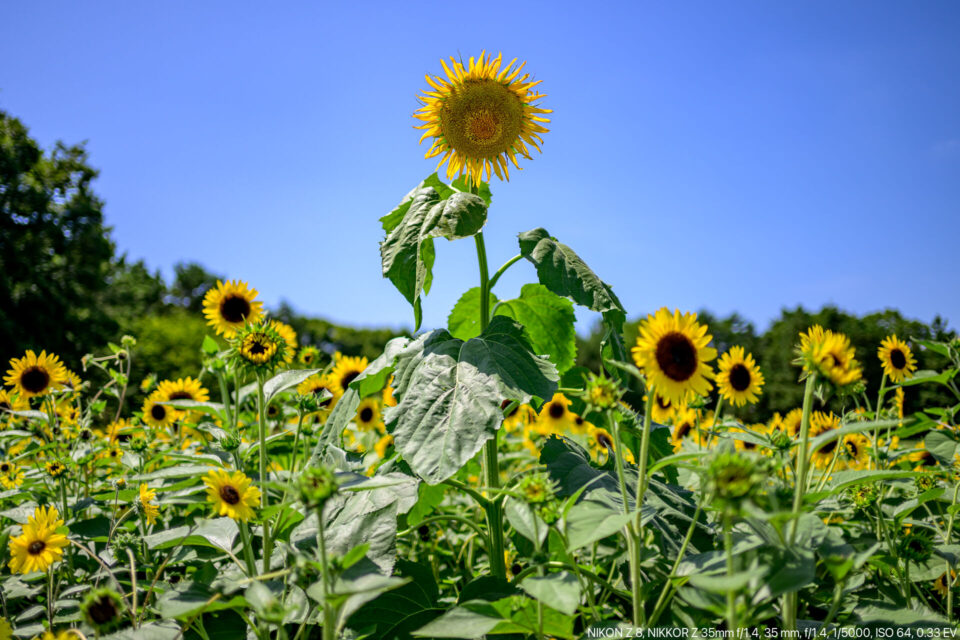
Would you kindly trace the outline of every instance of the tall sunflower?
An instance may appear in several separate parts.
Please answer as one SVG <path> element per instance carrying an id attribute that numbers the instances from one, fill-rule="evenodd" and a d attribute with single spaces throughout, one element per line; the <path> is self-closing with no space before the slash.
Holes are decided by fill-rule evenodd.
<path id="1" fill-rule="evenodd" d="M 241 471 L 230 472 L 218 469 L 213 469 L 203 477 L 203 481 L 207 488 L 208 499 L 213 505 L 218 514 L 238 520 L 247 521 L 254 516 L 253 507 L 259 505 L 260 499 L 260 489 L 251 485 L 251 479 Z"/>
<path id="2" fill-rule="evenodd" d="M 797 349 L 799 356 L 798 363 L 802 365 L 807 373 L 817 372 L 830 380 L 836 385 L 841 387 L 858 382 L 862 376 L 862 371 L 855 357 L 855 351 L 846 335 L 827 330 L 816 324 L 800 335 L 800 344 Z"/>
<path id="3" fill-rule="evenodd" d="M 27 350 L 22 358 L 14 358 L 10 360 L 10 367 L 4 380 L 6 385 L 13 388 L 20 396 L 26 399 L 47 394 L 53 389 L 64 384 L 67 380 L 67 370 L 57 355 L 43 351 L 38 357 L 33 350 Z"/>
<path id="4" fill-rule="evenodd" d="M 338 397 L 346 391 L 350 383 L 364 371 L 368 365 L 368 361 L 366 357 L 345 356 L 337 352 L 334 357 L 334 365 L 329 375 L 331 381 L 334 386 L 333 389 Z"/>
<path id="5" fill-rule="evenodd" d="M 10 561 L 8 565 L 12 572 L 26 574 L 36 571 L 44 571 L 50 566 L 61 559 L 63 554 L 62 550 L 68 543 L 67 537 L 55 531 L 64 524 L 55 507 L 36 507 L 34 515 L 29 517 L 27 523 L 22 525 L 22 535 L 10 539 L 9 544 Z"/>
<path id="6" fill-rule="evenodd" d="M 225 283 L 218 280 L 216 286 L 207 291 L 203 303 L 203 311 L 209 325 L 213 327 L 218 335 L 223 335 L 228 338 L 233 337 L 247 322 L 255 322 L 260 318 L 262 311 L 262 302 L 256 300 L 258 293 L 255 289 L 250 289 L 247 282 L 229 280 Z"/>
<path id="7" fill-rule="evenodd" d="M 884 339 L 878 349 L 878 356 L 881 361 L 884 373 L 895 383 L 900 383 L 912 376 L 917 367 L 917 362 L 909 346 L 894 334 Z"/>
<path id="8" fill-rule="evenodd" d="M 699 324 L 695 313 L 681 314 L 678 309 L 672 313 L 665 307 L 657 311 L 655 315 L 650 315 L 640 324 L 636 347 L 631 348 L 634 361 L 646 374 L 648 386 L 653 386 L 658 393 L 675 404 L 682 404 L 692 394 L 706 395 L 712 387 L 709 379 L 715 376 L 708 362 L 717 357 L 716 349 L 708 346 L 712 338 L 707 332 L 708 326 Z"/>
<path id="9" fill-rule="evenodd" d="M 234 360 L 238 366 L 262 374 L 267 374 L 272 372 L 286 360 L 288 348 L 285 339 L 268 323 L 257 325 L 248 325 L 237 332 Z"/>
<path id="10" fill-rule="evenodd" d="M 841 426 L 839 417 L 831 412 L 826 412 L 814 411 L 810 417 L 810 421 L 809 434 L 811 438 L 839 429 Z M 836 453 L 836 449 L 839 444 L 837 440 L 832 440 L 813 451 L 810 455 L 811 462 L 817 467 L 821 469 L 825 469 L 829 467 Z"/>
<path id="11" fill-rule="evenodd" d="M 549 131 L 543 125 L 551 120 L 543 116 L 553 111 L 541 108 L 538 101 L 546 96 L 533 90 L 541 81 L 533 81 L 529 74 L 519 75 L 526 63 L 515 66 L 516 58 L 503 67 L 501 53 L 495 58 L 483 51 L 477 59 L 470 57 L 466 65 L 451 57 L 451 66 L 441 60 L 447 78 L 427 75 L 425 80 L 433 88 L 419 97 L 422 106 L 413 116 L 425 123 L 416 127 L 425 131 L 419 141 L 434 138 L 425 158 L 441 157 L 437 170 L 447 161 L 447 178 L 466 174 L 468 181 L 479 187 L 484 171 L 489 182 L 492 173 L 501 179 L 509 179 L 508 160 L 520 171 L 516 155 L 531 159 L 528 145 L 538 150 L 543 141 L 539 134 Z"/>
<path id="12" fill-rule="evenodd" d="M 720 395 L 734 405 L 739 407 L 747 403 L 753 404 L 757 402 L 761 389 L 764 384 L 764 377 L 752 355 L 746 352 L 742 346 L 734 346 L 719 359 L 718 366 L 717 384 Z"/>

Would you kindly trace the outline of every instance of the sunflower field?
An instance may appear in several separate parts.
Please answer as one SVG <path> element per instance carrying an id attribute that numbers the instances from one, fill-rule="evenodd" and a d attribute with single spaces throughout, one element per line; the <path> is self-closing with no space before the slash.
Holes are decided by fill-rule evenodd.
<path id="1" fill-rule="evenodd" d="M 517 234 L 517 255 L 492 272 L 482 231 L 493 204 L 490 185 L 541 148 L 551 112 L 524 65 L 484 53 L 467 61 L 442 61 L 444 75 L 429 76 L 415 119 L 445 173 L 427 176 L 382 217 L 381 270 L 412 306 L 415 334 L 392 339 L 374 360 L 302 346 L 293 327 L 271 317 L 248 282 L 220 281 L 203 299 L 202 371 L 180 379 L 130 378 L 136 336 L 123 335 L 106 350 L 70 363 L 44 350 L 9 354 L 0 397 L 0 638 L 255 639 L 563 638 L 638 637 L 675 628 L 705 638 L 940 637 L 956 632 L 960 466 L 958 430 L 960 343 L 893 335 L 868 347 L 884 368 L 879 388 L 869 388 L 848 336 L 817 325 L 794 337 L 792 376 L 803 391 L 802 404 L 761 424 L 737 419 L 764 394 L 764 364 L 739 345 L 718 354 L 709 326 L 695 314 L 663 307 L 640 322 L 632 345 L 622 340 L 627 311 L 609 286 L 570 248 L 541 227 Z M 438 238 L 475 248 L 479 273 L 450 312 L 446 328 L 420 330 L 423 299 L 430 290 Z M 575 365 L 575 304 L 601 315 L 601 366 L 591 370 Z M 502 275 L 517 264 L 531 264 L 537 279 L 517 291 L 494 293 Z M 905 414 L 904 401 L 923 384 L 950 401 Z M 920 369 L 917 355 L 930 352 L 948 364 L 941 370 Z"/>

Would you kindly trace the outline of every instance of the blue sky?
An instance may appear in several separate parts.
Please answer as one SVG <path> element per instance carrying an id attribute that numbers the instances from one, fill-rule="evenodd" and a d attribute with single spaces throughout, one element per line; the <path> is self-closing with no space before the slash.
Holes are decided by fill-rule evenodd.
<path id="1" fill-rule="evenodd" d="M 119 249 L 168 275 L 179 260 L 196 260 L 230 277 L 249 280 L 269 305 L 285 299 L 304 312 L 358 325 L 412 325 L 411 308 L 380 274 L 378 218 L 433 169 L 411 120 L 425 72 L 440 73 L 440 57 L 476 55 L 484 48 L 527 60 L 555 114 L 543 151 L 508 183 L 493 183 L 494 203 L 485 232 L 492 270 L 517 252 L 515 234 L 541 225 L 576 250 L 616 291 L 632 316 L 662 306 L 740 313 L 764 327 L 785 306 L 834 304 L 859 313 L 894 307 L 921 321 L 942 313 L 956 326 L 960 313 L 960 256 L 960 4 L 953 2 L 424 3 L 61 2 L 34 1 L 0 6 L 0 108 L 22 118 L 41 143 L 87 141 L 92 163 L 102 171 L 96 186 Z M 425 327 L 443 325 L 451 304 L 477 280 L 473 243 L 439 241 L 434 289 L 424 302 Z M 521 262 L 497 286 L 499 297 L 511 297 L 536 273 Z M 593 321 L 589 314 L 580 314 L 581 332 Z"/>

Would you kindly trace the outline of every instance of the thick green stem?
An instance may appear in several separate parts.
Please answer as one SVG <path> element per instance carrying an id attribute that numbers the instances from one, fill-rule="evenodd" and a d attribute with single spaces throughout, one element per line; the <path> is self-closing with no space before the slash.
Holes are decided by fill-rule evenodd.
<path id="1" fill-rule="evenodd" d="M 322 632 L 323 636 L 323 640 L 336 640 L 335 615 L 331 602 L 331 583 L 329 567 L 327 559 L 323 515 L 323 507 L 317 508 L 318 528 L 318 546 L 322 575 L 324 601 L 323 602 L 323 614 L 324 620 Z"/>
<path id="2" fill-rule="evenodd" d="M 249 578 L 257 575 L 256 567 L 251 544 L 248 526 L 246 522 L 240 521 L 239 528 L 243 550 L 243 554 Z M 166 562 L 165 560 L 164 567 Z"/>
<path id="3" fill-rule="evenodd" d="M 640 577 L 640 565 L 642 558 L 642 550 L 637 535 L 639 516 L 636 522 L 628 523 L 624 528 L 624 533 L 626 540 L 631 583 L 631 599 L 633 611 L 633 625 L 638 628 L 642 625 L 644 611 L 639 589 Z M 614 450 L 614 458 L 623 507 L 624 515 L 630 515 L 629 497 L 626 482 L 623 459 L 623 445 L 621 440 L 619 424 L 614 411 L 610 410 L 607 414 L 609 422 L 613 432 Z"/>
<path id="4" fill-rule="evenodd" d="M 486 517 L 490 544 L 488 550 L 491 573 L 496 577 L 506 578 L 504 551 L 503 518 L 500 499 L 492 499 L 486 506 Z M 480 276 L 480 327 L 482 332 L 487 328 L 490 318 L 489 299 L 490 283 L 484 239 L 482 231 L 474 235 L 476 246 Z M 488 488 L 495 489 L 499 488 L 498 438 L 496 435 L 484 444 L 483 455 L 483 466 L 485 483 Z M 475 191 L 475 187 L 471 187 L 471 192 Z"/>
<path id="5" fill-rule="evenodd" d="M 503 264 L 489 280 L 488 290 L 491 291 L 499 279 L 508 268 L 518 261 L 523 258 L 523 254 L 518 254 Z"/>
<path id="6" fill-rule="evenodd" d="M 881 383 L 877 403 L 875 415 L 875 421 L 879 421 L 882 406 L 886 388 L 887 375 L 884 373 L 881 379 Z M 880 468 L 879 459 L 879 425 L 874 428 L 874 444 L 873 449 L 875 466 L 876 470 Z"/>
<path id="7" fill-rule="evenodd" d="M 263 376 L 257 375 L 257 398 L 259 437 L 259 468 L 261 499 L 261 509 L 265 509 L 268 505 L 267 473 L 266 468 L 266 450 L 267 426 Z M 272 544 L 269 519 L 264 517 L 262 522 L 263 532 L 263 573 L 270 572 L 270 559 L 272 552 Z"/>
<path id="8" fill-rule="evenodd" d="M 221 394 L 221 398 L 223 403 L 226 416 L 226 423 L 232 428 L 234 424 L 231 403 L 231 398 L 229 393 L 225 374 L 222 369 L 218 369 L 216 372 Z"/>
<path id="9" fill-rule="evenodd" d="M 732 547 L 731 519 L 729 515 L 724 515 L 724 544 L 726 560 L 726 575 L 731 578 L 734 574 L 734 563 Z M 734 631 L 738 629 L 738 625 L 736 611 L 736 591 L 732 588 L 728 588 L 726 596 L 727 611 L 726 612 L 728 630 Z"/>
<path id="10" fill-rule="evenodd" d="M 813 393 L 816 381 L 816 373 L 810 373 L 807 377 L 802 408 L 802 414 L 800 430 L 800 445 L 797 452 L 796 474 L 794 479 L 795 487 L 792 509 L 792 517 L 788 527 L 788 545 L 794 545 L 798 520 L 804 492 L 806 487 L 806 477 L 809 461 L 809 432 Z M 794 591 L 783 595 L 781 613 L 785 630 L 795 631 L 797 627 L 798 593 Z"/>

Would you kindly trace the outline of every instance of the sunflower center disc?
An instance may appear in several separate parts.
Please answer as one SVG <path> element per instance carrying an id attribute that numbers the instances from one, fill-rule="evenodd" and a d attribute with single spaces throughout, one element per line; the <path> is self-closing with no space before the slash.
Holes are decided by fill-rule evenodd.
<path id="1" fill-rule="evenodd" d="M 670 400 L 666 400 L 657 394 L 656 401 L 658 405 L 661 409 L 665 410 L 670 408 L 672 404 Z"/>
<path id="2" fill-rule="evenodd" d="M 251 309 L 249 302 L 245 298 L 237 296 L 232 296 L 225 299 L 221 302 L 220 309 L 221 316 L 228 322 L 233 323 L 242 323 L 250 313 Z"/>
<path id="3" fill-rule="evenodd" d="M 164 420 L 166 414 L 166 410 L 164 406 L 158 405 L 154 405 L 151 409 L 151 415 L 155 420 L 160 421 Z"/>
<path id="4" fill-rule="evenodd" d="M 604 433 L 598 432 L 596 436 L 596 440 L 599 445 L 609 450 L 613 450 L 613 443 L 611 439 Z"/>
<path id="5" fill-rule="evenodd" d="M 746 366 L 738 363 L 731 368 L 729 375 L 729 380 L 730 384 L 736 391 L 741 392 L 749 388 L 751 381 L 750 373 Z"/>
<path id="6" fill-rule="evenodd" d="M 240 496 L 238 492 L 234 487 L 228 485 L 222 487 L 219 492 L 221 499 L 228 504 L 235 505 L 240 502 Z"/>
<path id="7" fill-rule="evenodd" d="M 656 359 L 659 366 L 667 377 L 678 382 L 683 382 L 691 378 L 698 368 L 698 362 L 696 349 L 690 339 L 677 331 L 666 335 L 658 341 L 656 352 Z"/>
<path id="8" fill-rule="evenodd" d="M 189 392 L 185 391 L 178 391 L 170 394 L 168 400 L 177 400 L 181 399 L 192 400 L 193 398 Z"/>
<path id="9" fill-rule="evenodd" d="M 493 158 L 511 148 L 519 139 L 523 117 L 523 105 L 519 97 L 503 85 L 494 80 L 473 80 L 465 83 L 462 87 L 447 98 L 441 111 L 440 118 L 444 135 L 450 146 L 471 158 Z"/>
<path id="10" fill-rule="evenodd" d="M 102 625 L 110 622 L 114 620 L 118 613 L 113 603 L 110 599 L 105 597 L 98 600 L 88 608 L 88 612 L 91 618 L 98 624 Z"/>
<path id="11" fill-rule="evenodd" d="M 49 384 L 50 378 L 49 374 L 44 369 L 37 367 L 31 367 L 22 373 L 20 380 L 21 385 L 27 392 L 36 394 L 45 390 Z"/>
<path id="12" fill-rule="evenodd" d="M 359 416 L 361 421 L 365 423 L 371 421 L 373 417 L 373 410 L 369 407 L 364 407 L 361 411 Z"/>
<path id="13" fill-rule="evenodd" d="M 903 352 L 899 349 L 895 349 L 890 352 L 890 359 L 891 363 L 895 369 L 902 369 L 906 367 L 907 363 L 906 357 Z"/>
<path id="14" fill-rule="evenodd" d="M 466 123 L 466 134 L 474 143 L 482 145 L 494 142 L 502 135 L 502 126 L 493 113 L 486 109 L 480 109 L 469 116 Z"/>
<path id="15" fill-rule="evenodd" d="M 351 371 L 342 376 L 341 381 L 341 387 L 345 390 L 350 383 L 358 376 L 360 372 L 355 371 Z"/>
<path id="16" fill-rule="evenodd" d="M 552 403 L 549 409 L 549 413 L 550 417 L 554 419 L 558 419 L 562 418 L 565 412 L 565 407 L 558 403 Z"/>
<path id="17" fill-rule="evenodd" d="M 31 542 L 27 549 L 29 554 L 34 555 L 38 555 L 42 553 L 47 545 L 43 541 L 39 540 L 34 540 L 36 541 Z"/>

